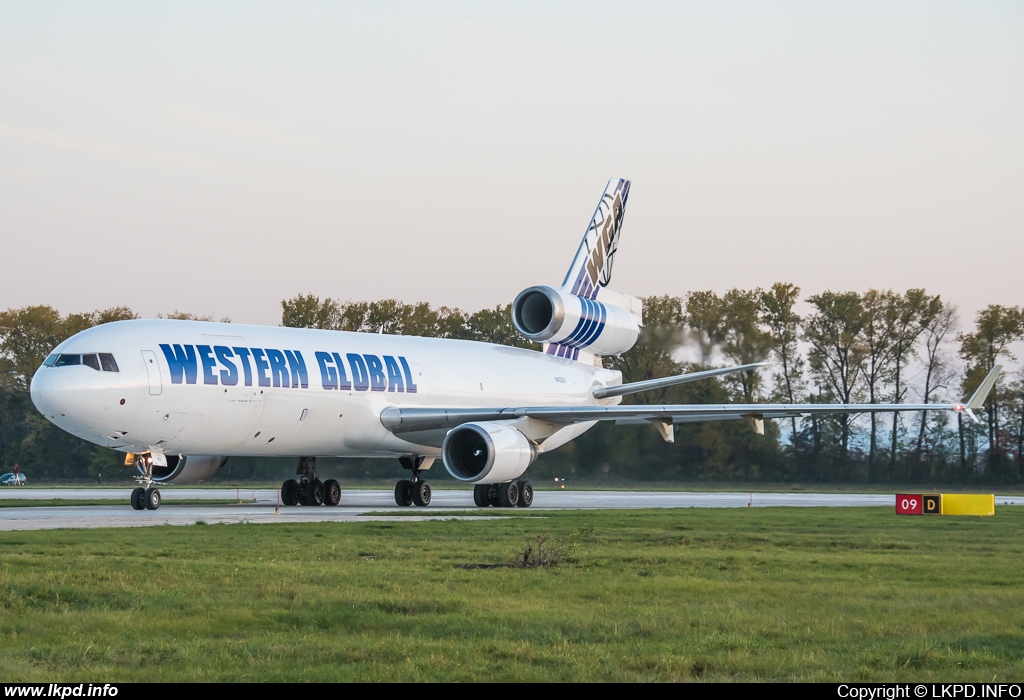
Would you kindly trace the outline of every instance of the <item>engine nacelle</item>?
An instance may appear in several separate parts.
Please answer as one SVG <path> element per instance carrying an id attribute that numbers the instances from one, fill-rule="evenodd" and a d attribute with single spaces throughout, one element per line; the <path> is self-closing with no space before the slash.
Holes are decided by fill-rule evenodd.
<path id="1" fill-rule="evenodd" d="M 167 466 L 160 466 L 155 463 L 152 467 L 152 477 L 154 482 L 161 483 L 192 484 L 201 481 L 211 476 L 222 466 L 226 463 L 228 457 L 203 455 L 165 455 Z M 140 474 L 144 474 L 142 466 L 137 465 Z"/>
<path id="2" fill-rule="evenodd" d="M 546 286 L 535 286 L 522 291 L 512 304 L 512 317 L 514 325 L 527 339 L 582 349 L 597 355 L 616 355 L 625 352 L 634 346 L 640 334 L 640 324 L 631 312 L 620 306 L 585 298 Z"/>
<path id="3" fill-rule="evenodd" d="M 448 472 L 455 478 L 464 482 L 487 484 L 506 482 L 517 478 L 522 475 L 536 457 L 536 449 L 523 433 L 508 425 L 489 422 L 477 422 L 464 424 L 449 431 L 442 445 L 443 462 Z"/>

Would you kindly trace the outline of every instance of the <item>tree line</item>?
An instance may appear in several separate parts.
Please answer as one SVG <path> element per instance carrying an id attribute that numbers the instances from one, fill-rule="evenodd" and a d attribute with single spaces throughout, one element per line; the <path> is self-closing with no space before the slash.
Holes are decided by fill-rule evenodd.
<path id="1" fill-rule="evenodd" d="M 692 291 L 683 296 L 644 297 L 644 327 L 638 345 L 620 356 L 603 358 L 606 366 L 622 371 L 625 383 L 717 366 L 771 360 L 770 368 L 633 395 L 626 401 L 655 403 L 804 402 L 938 403 L 955 401 L 970 394 L 996 363 L 1007 367 L 977 424 L 944 411 L 803 418 L 768 421 L 762 437 L 741 422 L 709 422 L 677 425 L 675 444 L 665 444 L 653 429 L 601 424 L 563 448 L 542 457 L 532 469 L 537 476 L 647 480 L 768 480 L 816 482 L 941 483 L 1014 482 L 1024 481 L 1024 385 L 1011 350 L 1024 336 L 1024 309 L 993 304 L 978 312 L 971 326 L 963 329 L 955 306 L 923 290 L 848 292 L 828 291 L 802 299 L 797 286 L 780 282 L 766 290 Z M 50 350 L 63 339 L 95 324 L 137 317 L 128 307 L 64 316 L 47 305 L 0 311 L 0 463 L 6 470 L 18 462 L 25 471 L 52 478 L 93 478 L 118 471 L 119 454 L 76 439 L 48 423 L 33 408 L 27 392 L 30 378 Z M 283 326 L 465 339 L 538 349 L 514 330 L 508 305 L 472 312 L 390 299 L 352 302 L 301 294 L 281 302 Z M 283 468 L 281 461 L 232 460 L 222 476 L 276 478 Z M 347 477 L 382 473 L 380 461 L 346 460 L 338 467 Z M 176 312 L 170 318 L 211 319 Z"/>
<path id="2" fill-rule="evenodd" d="M 757 437 L 742 423 L 703 423 L 677 425 L 675 445 L 664 445 L 652 429 L 601 425 L 555 453 L 543 457 L 541 471 L 582 476 L 612 475 L 635 479 L 778 479 L 812 481 L 913 482 L 922 481 L 979 482 L 1024 480 L 1024 386 L 1013 365 L 1012 345 L 1024 339 L 1024 309 L 991 304 L 976 315 L 973 328 L 961 330 L 957 307 L 922 289 L 825 292 L 803 299 L 806 314 L 799 314 L 800 288 L 780 282 L 767 289 L 689 292 L 683 297 L 665 295 L 644 298 L 644 328 L 637 346 L 620 356 L 603 358 L 606 366 L 622 371 L 625 383 L 717 366 L 772 360 L 771 368 L 630 396 L 627 401 L 659 403 L 781 402 L 786 403 L 951 403 L 971 394 L 995 363 L 1009 366 L 989 398 L 980 426 L 944 411 L 785 419 Z M 538 349 L 515 331 L 508 306 L 470 313 L 457 309 L 387 300 L 372 302 L 342 302 L 313 295 L 298 295 L 282 302 L 282 326 L 470 339 Z"/>

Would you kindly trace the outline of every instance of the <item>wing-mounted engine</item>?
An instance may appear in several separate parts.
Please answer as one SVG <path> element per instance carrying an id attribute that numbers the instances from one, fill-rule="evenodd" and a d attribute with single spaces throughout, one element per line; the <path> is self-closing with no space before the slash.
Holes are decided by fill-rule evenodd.
<path id="1" fill-rule="evenodd" d="M 165 483 L 186 484 L 196 483 L 210 477 L 222 466 L 226 463 L 228 457 L 203 455 L 163 455 L 164 459 L 154 458 L 152 466 L 152 481 L 156 483 Z M 140 460 L 135 460 L 137 468 L 140 474 L 145 475 L 145 470 Z M 152 455 L 148 453 L 144 456 L 152 459 Z M 165 460 L 164 466 L 158 463 Z"/>
<path id="2" fill-rule="evenodd" d="M 640 334 L 641 308 L 639 300 L 609 291 L 601 293 L 610 298 L 600 301 L 575 295 L 564 290 L 545 286 L 535 286 L 522 291 L 512 304 L 513 324 L 529 340 L 583 350 L 595 355 L 617 355 L 627 351 L 635 345 Z"/>
<path id="3" fill-rule="evenodd" d="M 463 482 L 483 484 L 501 483 L 515 479 L 522 475 L 537 456 L 536 448 L 522 432 L 505 424 L 490 422 L 470 422 L 449 431 L 442 445 L 443 462 L 448 472 L 455 478 Z"/>

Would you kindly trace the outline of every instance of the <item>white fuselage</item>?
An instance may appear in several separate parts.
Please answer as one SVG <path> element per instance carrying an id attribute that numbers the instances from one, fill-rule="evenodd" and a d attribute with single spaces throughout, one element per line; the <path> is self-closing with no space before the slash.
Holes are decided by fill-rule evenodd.
<path id="1" fill-rule="evenodd" d="M 533 351 L 470 341 L 174 320 L 133 320 L 96 326 L 63 342 L 52 352 L 63 355 L 112 354 L 118 371 L 105 371 L 83 364 L 41 367 L 32 380 L 31 394 L 34 404 L 46 418 L 70 433 L 97 444 L 127 452 L 237 456 L 341 456 L 440 455 L 440 442 L 423 436 L 395 435 L 382 425 L 379 415 L 387 407 L 444 407 L 573 406 L 618 403 L 618 399 L 595 401 L 592 389 L 621 383 L 621 373 Z M 531 425 L 526 432 L 539 443 L 554 448 L 590 427 L 590 423 L 575 426 Z"/>

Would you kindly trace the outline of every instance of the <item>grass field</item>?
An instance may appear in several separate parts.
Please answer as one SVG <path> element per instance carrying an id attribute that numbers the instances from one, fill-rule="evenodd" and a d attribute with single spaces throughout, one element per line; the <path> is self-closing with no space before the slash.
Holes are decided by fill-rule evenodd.
<path id="1" fill-rule="evenodd" d="M 540 513 L 494 520 L 236 525 L 0 533 L 0 678 L 9 681 L 285 680 L 918 680 L 1019 681 L 1024 675 L 1023 509 L 1007 507 L 993 518 L 897 517 L 888 509 L 709 509 Z M 557 568 L 459 568 L 466 564 L 502 564 L 540 534 L 577 545 Z"/>

